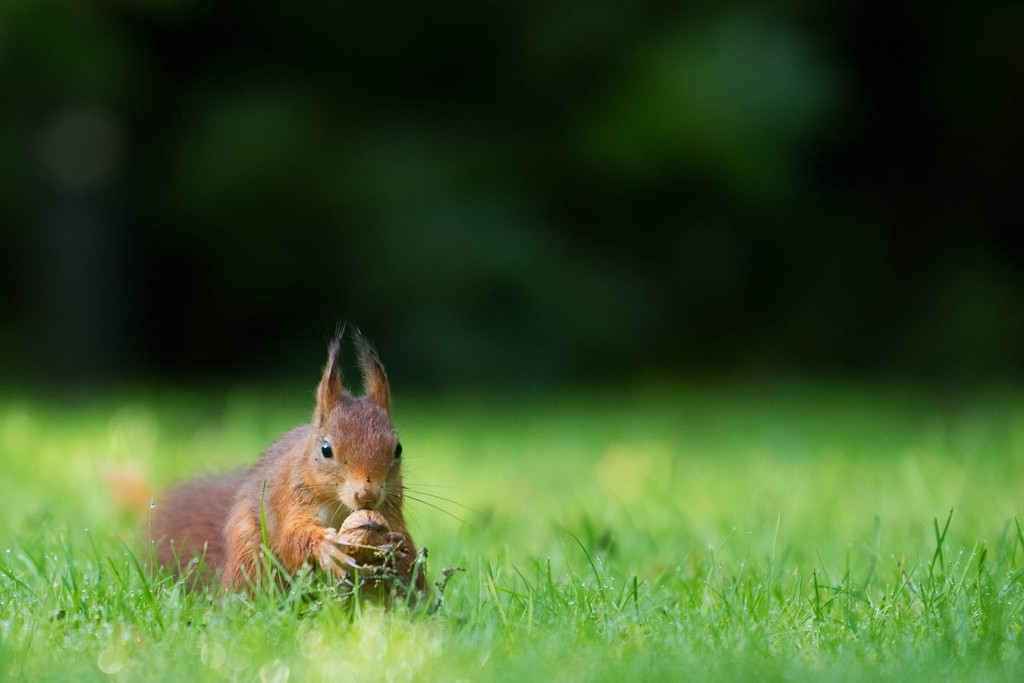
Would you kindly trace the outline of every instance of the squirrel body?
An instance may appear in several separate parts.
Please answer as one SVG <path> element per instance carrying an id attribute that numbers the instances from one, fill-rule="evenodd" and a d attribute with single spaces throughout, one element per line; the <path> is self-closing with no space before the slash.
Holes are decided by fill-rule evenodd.
<path id="1" fill-rule="evenodd" d="M 339 532 L 348 516 L 356 510 L 370 510 L 384 519 L 398 577 L 419 589 L 426 585 L 422 570 L 416 570 L 416 549 L 403 516 L 403 488 L 401 468 L 401 446 L 390 416 L 390 389 L 384 369 L 373 348 L 360 333 L 354 336 L 367 395 L 354 397 L 342 387 L 340 359 L 342 332 L 330 344 L 328 361 L 316 392 L 316 406 L 310 423 L 290 429 L 274 442 L 251 468 L 191 481 L 168 492 L 163 500 L 157 500 L 150 528 L 158 563 L 182 571 L 193 557 L 201 557 L 205 581 L 218 572 L 223 586 L 240 591 L 257 581 L 264 565 L 261 556 L 265 524 L 267 546 L 290 574 L 311 563 L 338 577 L 360 566 L 355 557 L 361 554 Z"/>

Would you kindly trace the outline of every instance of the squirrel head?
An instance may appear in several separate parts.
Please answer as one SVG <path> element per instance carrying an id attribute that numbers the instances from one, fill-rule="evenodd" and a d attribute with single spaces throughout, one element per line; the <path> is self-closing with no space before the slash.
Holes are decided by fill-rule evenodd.
<path id="1" fill-rule="evenodd" d="M 357 330 L 353 336 L 363 377 L 365 396 L 353 397 L 343 388 L 340 355 L 344 329 L 331 341 L 326 367 L 317 389 L 315 407 L 306 456 L 314 465 L 311 469 L 312 483 L 321 499 L 339 502 L 350 510 L 367 509 L 386 511 L 391 507 L 400 507 L 402 492 L 401 469 L 401 446 L 390 415 L 390 390 L 385 370 L 372 346 Z"/>

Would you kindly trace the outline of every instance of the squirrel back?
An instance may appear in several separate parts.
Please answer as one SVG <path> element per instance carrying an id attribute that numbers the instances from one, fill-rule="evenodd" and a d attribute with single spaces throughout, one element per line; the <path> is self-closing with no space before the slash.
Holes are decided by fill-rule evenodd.
<path id="1" fill-rule="evenodd" d="M 252 468 L 190 482 L 171 491 L 157 501 L 150 531 L 159 563 L 181 572 L 190 572 L 188 562 L 194 557 L 202 557 L 203 581 L 218 573 L 224 586 L 240 591 L 259 579 L 264 523 L 268 547 L 287 571 L 294 573 L 309 563 L 338 576 L 341 567 L 355 565 L 338 530 L 355 509 L 373 510 L 383 516 L 390 530 L 389 547 L 395 551 L 395 569 L 404 582 L 421 588 L 426 584 L 422 571 L 416 571 L 416 548 L 406 526 L 402 508 L 404 498 L 401 468 L 402 448 L 390 417 L 390 389 L 384 369 L 371 345 L 357 332 L 354 336 L 367 395 L 355 398 L 342 387 L 340 357 L 342 332 L 330 344 L 327 364 L 317 390 L 312 422 L 289 430 L 267 449 Z"/>
<path id="2" fill-rule="evenodd" d="M 227 552 L 223 532 L 223 526 L 238 490 L 245 480 L 248 470 L 237 470 L 229 473 L 209 476 L 182 484 L 156 499 L 150 524 L 150 536 L 155 542 L 155 554 L 158 564 L 173 569 L 180 574 L 192 577 L 198 569 L 189 564 L 198 558 L 199 579 L 209 582 L 216 570 L 226 564 Z"/>

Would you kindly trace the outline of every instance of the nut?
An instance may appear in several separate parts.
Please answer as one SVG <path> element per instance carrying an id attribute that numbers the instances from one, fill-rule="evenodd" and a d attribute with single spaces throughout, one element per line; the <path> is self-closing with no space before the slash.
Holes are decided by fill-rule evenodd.
<path id="1" fill-rule="evenodd" d="M 337 536 L 338 540 L 348 545 L 348 554 L 361 564 L 375 564 L 380 563 L 385 554 L 380 547 L 388 543 L 390 529 L 386 519 L 378 512 L 371 510 L 356 510 L 348 516 L 339 530 Z"/>

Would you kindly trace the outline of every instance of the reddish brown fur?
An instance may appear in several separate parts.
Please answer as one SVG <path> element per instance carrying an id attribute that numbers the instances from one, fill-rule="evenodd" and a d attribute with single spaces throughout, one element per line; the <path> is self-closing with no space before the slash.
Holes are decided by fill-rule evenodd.
<path id="1" fill-rule="evenodd" d="M 402 514 L 403 491 L 400 459 L 394 458 L 398 440 L 390 416 L 390 394 L 386 373 L 371 346 L 359 335 L 355 336 L 368 395 L 354 398 L 342 388 L 339 359 L 340 337 L 331 343 L 327 365 L 317 390 L 317 403 L 311 424 L 293 428 L 270 446 L 250 470 L 196 481 L 169 492 L 155 508 L 151 536 L 157 544 L 157 559 L 165 566 L 179 568 L 205 548 L 205 565 L 220 574 L 224 586 L 240 591 L 257 578 L 262 565 L 258 555 L 262 542 L 261 503 L 270 547 L 287 571 L 294 573 L 307 564 L 318 564 L 330 571 L 338 571 L 335 561 L 346 556 L 336 531 L 354 509 L 374 509 L 384 516 L 392 532 L 401 538 L 408 552 L 398 557 L 398 572 L 408 581 L 412 576 L 416 550 Z M 331 445 L 334 458 L 324 458 L 320 449 L 326 439 Z M 416 578 L 417 589 L 426 585 L 421 570 Z"/>
<path id="2" fill-rule="evenodd" d="M 156 501 L 151 523 L 150 535 L 156 542 L 156 557 L 159 564 L 174 569 L 179 574 L 192 576 L 195 569 L 188 564 L 195 557 L 203 558 L 203 579 L 209 580 L 216 568 L 224 566 L 227 558 L 223 532 L 223 524 L 235 496 L 245 477 L 246 471 L 237 471 L 232 473 L 195 480 L 170 491 Z"/>

